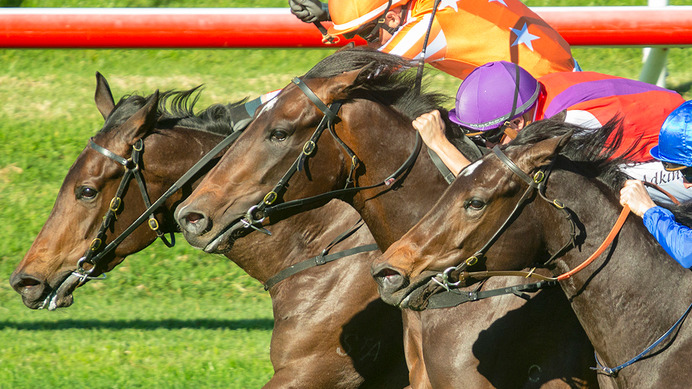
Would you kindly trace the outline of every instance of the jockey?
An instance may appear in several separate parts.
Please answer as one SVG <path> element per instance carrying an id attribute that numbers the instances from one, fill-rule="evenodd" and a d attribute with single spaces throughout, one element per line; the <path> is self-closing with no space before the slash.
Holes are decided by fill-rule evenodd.
<path id="1" fill-rule="evenodd" d="M 646 227 L 666 251 L 670 255 L 685 268 L 692 268 L 692 229 L 677 222 L 670 211 L 655 204 L 648 194 L 641 181 L 635 180 L 628 180 L 621 190 L 620 204 L 630 206 L 631 211 L 642 218 Z M 661 161 L 667 170 L 681 176 L 685 188 L 692 188 L 692 101 L 688 101 L 672 112 L 665 121 L 661 127 L 658 146 L 652 148 L 650 152 L 653 157 Z"/>
<path id="2" fill-rule="evenodd" d="M 425 62 L 457 78 L 464 79 L 475 68 L 489 61 L 505 60 L 518 63 L 536 77 L 551 73 L 574 70 L 576 63 L 572 56 L 568 43 L 553 29 L 519 0 L 463 0 L 441 0 L 435 13 L 425 53 Z M 327 7 L 318 0 L 288 0 L 292 13 L 305 22 L 332 20 L 334 24 L 328 31 L 333 35 L 342 35 L 349 39 L 356 35 L 363 37 L 371 47 L 412 60 L 420 60 L 435 0 L 330 0 Z"/>
<path id="3" fill-rule="evenodd" d="M 627 150 L 636 144 L 641 145 L 634 157 L 634 164 L 623 165 L 622 170 L 633 177 L 656 184 L 680 200 L 692 197 L 692 191 L 687 191 L 679 175 L 666 172 L 662 164 L 651 157 L 649 150 L 658 143 L 658 132 L 666 116 L 685 101 L 678 93 L 643 82 L 592 72 L 565 72 L 548 74 L 537 80 L 526 71 L 511 62 L 492 62 L 477 68 L 461 83 L 456 97 L 455 108 L 449 112 L 449 119 L 471 132 L 466 135 L 479 135 L 487 144 L 506 143 L 520 130 L 531 122 L 552 116 L 566 109 L 565 122 L 591 128 L 598 128 L 617 116 L 622 116 L 625 131 L 620 150 Z M 456 174 L 470 162 L 445 138 L 443 122 L 437 110 L 420 116 L 413 123 L 427 145 L 436 152 L 451 171 Z M 671 202 L 666 196 L 652 189 L 651 195 L 660 202 Z"/>

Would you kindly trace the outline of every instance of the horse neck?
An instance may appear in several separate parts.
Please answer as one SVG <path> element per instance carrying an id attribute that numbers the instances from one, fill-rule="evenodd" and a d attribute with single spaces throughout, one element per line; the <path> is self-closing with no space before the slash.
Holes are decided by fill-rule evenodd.
<path id="1" fill-rule="evenodd" d="M 605 252 L 583 270 L 561 284 L 594 347 L 606 365 L 613 367 L 628 360 L 636 355 L 667 331 L 692 301 L 692 273 L 681 267 L 668 256 L 643 225 L 641 218 L 630 214 L 616 239 Z M 576 214 L 586 233 L 585 241 L 580 249 L 571 249 L 564 257 L 557 260 L 556 275 L 575 268 L 597 249 L 610 231 L 622 209 L 614 192 L 609 194 L 602 184 L 596 185 L 573 173 L 554 173 L 549 182 L 548 197 L 560 199 Z M 555 242 L 552 253 L 569 238 L 568 223 L 553 208 L 554 221 L 545 225 L 544 236 Z M 578 199 L 572 196 L 579 192 Z"/>
<path id="2" fill-rule="evenodd" d="M 429 157 L 427 147 L 423 145 L 412 167 L 408 173 L 399 178 L 393 189 L 385 187 L 362 191 L 355 195 L 351 203 L 364 220 L 380 248 L 384 250 L 401 237 L 428 212 L 448 185 Z M 345 117 L 354 116 L 356 124 L 345 130 L 346 134 L 343 139 L 353 150 L 365 167 L 365 174 L 358 177 L 357 186 L 365 186 L 378 184 L 400 167 L 413 151 L 416 143 L 416 133 L 409 120 L 391 110 L 374 111 L 367 106 L 376 106 L 370 102 L 360 103 L 342 107 Z M 352 122 L 346 118 L 343 122 Z M 382 123 L 373 126 L 372 123 Z"/>

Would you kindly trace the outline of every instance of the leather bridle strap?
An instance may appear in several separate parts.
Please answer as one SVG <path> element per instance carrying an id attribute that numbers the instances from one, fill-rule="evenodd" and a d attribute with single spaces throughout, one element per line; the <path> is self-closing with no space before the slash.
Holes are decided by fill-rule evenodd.
<path id="1" fill-rule="evenodd" d="M 453 289 L 432 295 L 429 299 L 426 309 L 433 309 L 454 307 L 463 303 L 481 300 L 482 299 L 508 294 L 514 294 L 523 297 L 522 294 L 526 292 L 531 293 L 537 292 L 541 289 L 558 285 L 558 281 L 553 279 L 546 279 L 535 283 L 523 284 L 509 287 L 494 289 L 486 291 L 462 291 Z"/>
<path id="2" fill-rule="evenodd" d="M 244 224 L 250 227 L 260 223 L 268 216 L 273 213 L 320 202 L 353 194 L 363 190 L 376 188 L 384 185 L 391 186 L 405 171 L 409 170 L 415 161 L 422 146 L 422 139 L 416 130 L 416 143 L 413 150 L 407 159 L 395 172 L 376 184 L 363 187 L 347 187 L 343 189 L 331 191 L 311 197 L 284 202 L 274 205 L 280 194 L 286 188 L 288 181 L 299 168 L 307 157 L 311 155 L 316 148 L 316 142 L 327 127 L 336 140 L 344 149 L 351 158 L 351 176 L 359 162 L 359 160 L 347 145 L 337 136 L 333 129 L 334 122 L 338 119 L 337 113 L 342 103 L 338 101 L 334 102 L 329 107 L 302 81 L 297 77 L 292 80 L 324 114 L 322 119 L 309 141 L 305 143 L 302 153 L 270 192 L 260 202 L 249 209 L 243 219 Z M 350 175 L 346 186 L 352 182 Z"/>
<path id="3" fill-rule="evenodd" d="M 524 181 L 528 184 L 528 187 L 512 211 L 502 224 L 488 241 L 476 253 L 461 264 L 457 271 L 463 270 L 467 267 L 472 266 L 484 258 L 486 253 L 490 248 L 518 216 L 523 208 L 531 199 L 542 183 L 544 182 L 545 174 L 542 170 L 538 171 L 533 178 L 530 177 L 520 169 L 500 150 L 499 146 L 495 146 L 492 151 L 504 164 Z"/>
<path id="4" fill-rule="evenodd" d="M 317 203 L 330 199 L 339 198 L 356 193 L 363 190 L 372 189 L 383 186 L 390 186 L 406 171 L 411 168 L 417 157 L 422 145 L 422 141 L 420 136 L 417 132 L 416 143 L 411 153 L 405 162 L 392 174 L 382 181 L 372 185 L 361 187 L 352 187 L 331 191 L 325 193 L 302 199 L 292 200 L 269 207 L 265 210 L 266 215 L 291 208 L 300 207 L 310 204 Z"/>
<path id="5" fill-rule="evenodd" d="M 196 175 L 214 158 L 224 149 L 236 140 L 242 131 L 235 131 L 225 138 L 196 163 L 182 176 L 158 199 L 152 204 L 132 223 L 118 236 L 112 241 L 102 250 L 98 251 L 89 249 L 86 255 L 78 261 L 78 269 L 74 272 L 84 280 L 93 276 L 97 268 L 101 267 L 101 262 L 105 256 L 113 250 L 138 227 L 147 219 L 169 198 Z M 82 267 L 86 261 L 93 265 L 91 269 L 87 270 Z M 103 150 L 107 151 L 117 157 L 113 160 L 127 160 L 101 147 Z M 88 254 L 93 251 L 95 252 L 90 255 Z"/>

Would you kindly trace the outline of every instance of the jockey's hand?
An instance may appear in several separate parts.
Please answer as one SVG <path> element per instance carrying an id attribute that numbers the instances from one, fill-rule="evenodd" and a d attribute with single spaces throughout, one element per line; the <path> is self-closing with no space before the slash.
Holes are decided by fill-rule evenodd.
<path id="1" fill-rule="evenodd" d="M 449 142 L 446 138 L 445 133 L 445 125 L 438 110 L 435 110 L 428 113 L 426 113 L 416 118 L 412 123 L 413 127 L 420 133 L 422 139 L 426 145 L 435 151 L 439 150 L 441 145 L 444 143 Z"/>
<path id="2" fill-rule="evenodd" d="M 656 206 L 656 205 L 650 197 L 642 182 L 638 180 L 627 180 L 620 192 L 620 201 L 621 205 L 628 205 L 633 213 L 641 217 L 649 209 Z"/>
<path id="3" fill-rule="evenodd" d="M 323 3 L 318 0 L 289 0 L 289 5 L 292 13 L 302 21 L 307 23 L 311 23 L 319 21 L 330 21 L 329 16 L 327 3 Z"/>

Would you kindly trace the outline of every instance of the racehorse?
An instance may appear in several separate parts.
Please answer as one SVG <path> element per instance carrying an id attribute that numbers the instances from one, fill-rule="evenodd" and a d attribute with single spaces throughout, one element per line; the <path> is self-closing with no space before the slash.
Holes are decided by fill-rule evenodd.
<path id="1" fill-rule="evenodd" d="M 556 121 L 538 121 L 525 129 L 507 148 L 495 151 L 466 168 L 425 218 L 375 262 L 373 271 L 379 275 L 380 291 L 385 300 L 398 306 L 423 307 L 433 298 L 433 290 L 482 280 L 485 272 L 502 272 L 534 267 L 548 268 L 554 277 L 539 282 L 559 283 L 595 348 L 600 383 L 605 386 L 641 388 L 688 387 L 692 384 L 692 372 L 688 369 L 692 346 L 692 324 L 683 322 L 692 301 L 692 274 L 670 258 L 646 229 L 640 218 L 631 215 L 619 205 L 619 191 L 626 177 L 616 169 L 623 161 L 611 157 L 612 149 L 602 149 L 610 134 L 622 134 L 615 120 L 600 130 L 585 130 Z"/>
<path id="2" fill-rule="evenodd" d="M 362 252 L 326 264 L 333 256 L 374 242 L 366 228 L 360 228 L 338 242 L 335 238 L 353 227 L 360 217 L 347 206 L 338 202 L 332 202 L 321 208 L 275 225 L 273 237 L 257 234 L 238 242 L 226 255 L 253 277 L 270 287 L 275 322 L 271 342 L 270 356 L 275 373 L 265 387 L 342 388 L 400 388 L 407 385 L 407 370 L 403 355 L 400 311 L 379 300 L 376 287 L 369 275 L 369 265 L 378 251 Z M 218 144 L 231 130 L 227 116 L 230 106 L 215 105 L 196 115 L 192 113 L 194 91 L 157 93 L 147 97 L 135 95 L 123 98 L 116 106 L 105 78 L 97 73 L 96 104 L 105 119 L 105 125 L 92 139 L 94 144 L 124 158 L 131 158 L 138 139 L 142 139 L 140 171 L 148 194 L 153 202 L 198 160 Z M 86 146 L 70 169 L 59 192 L 54 208 L 39 235 L 11 277 L 11 283 L 28 308 L 40 308 L 49 300 L 57 307 L 67 307 L 73 303 L 72 292 L 86 280 L 70 276 L 78 266 L 78 260 L 89 248 L 124 174 L 124 167 L 91 146 Z M 147 208 L 133 178 L 128 185 L 115 221 L 107 227 L 109 235 L 117 236 Z M 129 255 L 147 247 L 158 236 L 144 224 L 137 228 L 108 255 L 102 271 L 110 271 Z M 174 232 L 177 226 L 171 220 L 176 205 L 198 184 L 202 172 L 197 174 L 158 209 L 155 215 L 162 232 Z M 313 266 L 319 261 L 325 265 L 307 268 L 302 261 L 312 259 Z M 306 270 L 297 273 L 285 271 L 294 265 Z M 167 101 L 173 101 L 171 109 L 166 109 Z"/>
<path id="3" fill-rule="evenodd" d="M 386 248 L 398 239 L 424 215 L 447 186 L 411 125 L 412 118 L 440 107 L 440 96 L 432 92 L 417 94 L 409 63 L 398 57 L 365 49 L 345 49 L 327 57 L 283 89 L 278 96 L 261 107 L 254 120 L 195 190 L 176 210 L 176 218 L 191 245 L 210 251 L 222 249 L 252 225 L 258 228 L 269 225 L 277 214 L 295 213 L 337 197 L 349 203 L 360 213 L 381 249 Z M 403 310 L 406 353 L 412 387 L 494 387 L 498 388 L 588 386 L 595 382 L 595 375 L 588 368 L 593 350 L 560 291 L 544 291 L 527 301 L 514 297 L 487 300 L 446 309 L 419 312 Z M 465 146 L 464 151 L 469 156 L 472 149 Z M 498 287 L 506 281 L 492 282 Z"/>

